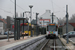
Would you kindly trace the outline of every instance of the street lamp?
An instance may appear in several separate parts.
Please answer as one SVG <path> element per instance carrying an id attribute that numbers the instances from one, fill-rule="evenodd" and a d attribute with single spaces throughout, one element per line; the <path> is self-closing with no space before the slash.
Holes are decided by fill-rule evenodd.
<path id="1" fill-rule="evenodd" d="M 40 13 L 36 13 L 36 32 L 37 34 L 35 35 L 38 35 L 37 23 L 37 18 L 39 14 Z"/>
<path id="2" fill-rule="evenodd" d="M 29 4 L 30 10 L 30 24 L 32 20 L 32 7 L 34 6 L 30 5 Z M 32 31 L 31 29 L 31 38 L 33 36 Z M 32 25 L 32 24 L 31 23 L 31 25 Z"/>
<path id="3" fill-rule="evenodd" d="M 34 6 L 30 5 L 29 4 L 30 10 L 30 23 L 32 19 L 32 7 Z"/>

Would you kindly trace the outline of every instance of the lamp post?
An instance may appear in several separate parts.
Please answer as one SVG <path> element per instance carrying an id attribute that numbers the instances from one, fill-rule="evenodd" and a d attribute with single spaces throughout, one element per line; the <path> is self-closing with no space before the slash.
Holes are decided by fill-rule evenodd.
<path id="1" fill-rule="evenodd" d="M 38 35 L 37 23 L 37 18 L 39 14 L 40 13 L 36 13 L 36 35 Z"/>
<path id="2" fill-rule="evenodd" d="M 30 10 L 30 22 L 32 26 L 31 20 L 32 22 L 32 7 L 34 6 L 30 5 L 29 4 Z M 32 28 L 31 31 L 31 38 L 33 36 L 32 32 Z"/>

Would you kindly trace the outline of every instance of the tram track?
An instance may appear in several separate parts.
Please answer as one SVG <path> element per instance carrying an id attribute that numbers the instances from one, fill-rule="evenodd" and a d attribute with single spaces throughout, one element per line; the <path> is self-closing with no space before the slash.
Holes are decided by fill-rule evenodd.
<path id="1" fill-rule="evenodd" d="M 47 39 L 49 40 L 45 43 L 47 44 L 44 44 L 44 48 L 43 46 L 40 50 L 48 50 L 49 47 L 49 50 L 57 50 L 56 45 L 56 39 Z M 53 43 L 51 45 L 50 42 L 51 42 L 53 41 Z M 50 44 L 50 45 L 49 46 L 49 44 Z"/>
<path id="2" fill-rule="evenodd" d="M 44 50 L 44 49 L 49 41 L 49 39 L 48 39 L 45 44 L 44 44 L 40 50 Z"/>
<path id="3" fill-rule="evenodd" d="M 63 45 L 59 39 L 59 38 L 55 39 L 47 39 L 41 43 L 40 42 L 39 48 L 38 46 L 35 50 L 65 50 L 65 48 L 63 48 Z M 41 46 L 41 44 L 42 44 L 42 45 Z M 37 48 L 38 48 L 39 49 L 37 49 Z"/>

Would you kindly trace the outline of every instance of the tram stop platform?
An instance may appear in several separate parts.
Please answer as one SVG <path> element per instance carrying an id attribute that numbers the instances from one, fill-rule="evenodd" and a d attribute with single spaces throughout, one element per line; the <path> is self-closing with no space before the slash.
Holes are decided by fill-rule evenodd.
<path id="1" fill-rule="evenodd" d="M 0 50 L 5 50 L 14 46 L 18 45 L 22 43 L 25 43 L 34 39 L 44 36 L 45 35 L 41 35 L 37 36 L 31 37 L 25 36 L 23 40 L 23 37 L 20 38 L 20 40 L 16 40 L 15 42 L 14 38 L 9 39 L 9 41 L 8 43 L 8 39 L 0 40 Z"/>
<path id="2" fill-rule="evenodd" d="M 66 49 L 71 50 L 75 50 L 75 47 L 71 41 L 69 41 L 68 45 L 66 39 L 62 38 L 60 38 L 60 35 L 58 36 L 61 41 Z"/>

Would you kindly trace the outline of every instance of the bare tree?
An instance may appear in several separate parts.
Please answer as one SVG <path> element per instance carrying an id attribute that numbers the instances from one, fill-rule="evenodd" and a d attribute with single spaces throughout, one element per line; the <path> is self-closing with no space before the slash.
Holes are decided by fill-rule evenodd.
<path id="1" fill-rule="evenodd" d="M 69 21 L 69 23 L 75 23 L 75 15 L 74 13 Z"/>
<path id="2" fill-rule="evenodd" d="M 63 19 L 59 18 L 58 22 L 59 26 L 61 25 L 65 25 L 63 24 L 66 23 L 66 18 L 64 17 Z"/>

